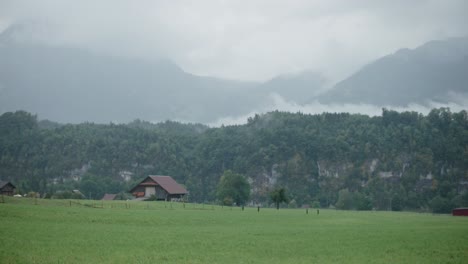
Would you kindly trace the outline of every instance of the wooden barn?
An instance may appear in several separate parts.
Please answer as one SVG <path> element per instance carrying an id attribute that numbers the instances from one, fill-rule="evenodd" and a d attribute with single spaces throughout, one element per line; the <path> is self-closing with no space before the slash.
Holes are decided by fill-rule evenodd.
<path id="1" fill-rule="evenodd" d="M 456 208 L 452 210 L 452 215 L 455 216 L 468 216 L 468 208 Z"/>
<path id="2" fill-rule="evenodd" d="M 180 199 L 184 197 L 188 192 L 185 188 L 178 184 L 172 177 L 168 176 L 148 176 L 130 191 L 134 197 L 139 198 L 143 197 L 148 198 L 154 195 L 157 200 L 163 200 Z"/>
<path id="3" fill-rule="evenodd" d="M 2 195 L 13 196 L 16 188 L 12 183 L 4 181 L 0 181 L 0 195 Z"/>

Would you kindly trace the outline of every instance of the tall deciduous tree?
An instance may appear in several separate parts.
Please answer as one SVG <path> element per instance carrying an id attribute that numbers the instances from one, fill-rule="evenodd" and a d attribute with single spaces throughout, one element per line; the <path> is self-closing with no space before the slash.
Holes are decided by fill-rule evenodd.
<path id="1" fill-rule="evenodd" d="M 289 200 L 286 194 L 286 189 L 281 187 L 277 188 L 275 188 L 270 194 L 270 196 L 271 200 L 275 203 L 277 210 L 279 209 L 279 205 L 283 202 L 288 202 Z"/>
<path id="2" fill-rule="evenodd" d="M 225 205 L 231 205 L 234 203 L 237 205 L 244 205 L 248 200 L 250 196 L 250 185 L 246 178 L 243 175 L 235 173 L 227 169 L 223 174 L 220 179 L 217 189 L 217 196 L 220 201 Z"/>

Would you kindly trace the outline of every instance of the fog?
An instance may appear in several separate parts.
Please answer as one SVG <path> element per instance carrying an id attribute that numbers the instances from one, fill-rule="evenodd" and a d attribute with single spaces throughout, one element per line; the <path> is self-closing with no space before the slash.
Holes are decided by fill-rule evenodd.
<path id="1" fill-rule="evenodd" d="M 227 126 L 232 125 L 239 125 L 246 124 L 249 118 L 259 114 L 264 114 L 271 111 L 277 111 L 296 113 L 311 114 L 332 113 L 341 113 L 362 114 L 370 116 L 381 116 L 383 108 L 400 112 L 413 111 L 426 115 L 434 108 L 450 108 L 451 111 L 458 112 L 467 109 L 468 103 L 468 97 L 465 95 L 459 95 L 456 101 L 448 103 L 440 103 L 432 101 L 425 105 L 422 105 L 414 103 L 403 107 L 397 107 L 390 105 L 379 106 L 368 104 L 323 104 L 317 101 L 315 101 L 309 104 L 299 104 L 293 101 L 289 101 L 277 94 L 270 94 L 271 104 L 265 107 L 256 109 L 248 114 L 237 116 L 229 116 L 220 118 L 214 122 L 207 124 L 212 127 L 219 127 L 223 125 Z"/>
<path id="2" fill-rule="evenodd" d="M 271 0 L 235 1 L 124 1 L 114 0 L 92 1 L 52 1 L 2 0 L 0 4 L 0 113 L 22 109 L 37 114 L 40 118 L 63 122 L 127 122 L 137 118 L 158 122 L 168 119 L 209 124 L 213 126 L 245 123 L 249 116 L 274 110 L 309 113 L 344 112 L 378 115 L 383 107 L 400 111 L 410 110 L 426 113 L 433 107 L 449 107 L 454 111 L 468 108 L 466 97 L 468 69 L 466 49 L 456 49 L 468 41 L 468 2 L 461 0 L 433 1 L 376 1 L 366 0 L 344 1 L 279 1 Z M 379 81 L 392 79 L 402 92 L 385 103 L 386 96 L 373 103 L 373 97 L 391 93 L 393 83 L 379 86 Z M 455 58 L 449 68 L 432 59 L 434 50 L 437 58 L 449 55 Z M 433 40 L 451 40 L 417 52 L 412 51 Z M 401 83 L 411 83 L 411 98 L 405 95 L 406 86 Z M 374 67 L 369 67 L 382 57 L 391 59 Z M 409 61 L 401 73 L 393 75 L 405 61 Z M 430 93 L 425 91 L 426 83 L 433 84 Z M 363 67 L 372 69 L 356 77 Z M 466 38 L 455 45 L 452 38 Z M 415 75 L 405 74 L 413 69 L 420 72 Z M 326 92 L 334 89 L 335 93 L 326 98 Z M 346 92 L 354 95 L 337 99 Z M 396 52 L 408 48 L 409 52 Z M 433 79 L 439 77 L 441 85 Z"/>

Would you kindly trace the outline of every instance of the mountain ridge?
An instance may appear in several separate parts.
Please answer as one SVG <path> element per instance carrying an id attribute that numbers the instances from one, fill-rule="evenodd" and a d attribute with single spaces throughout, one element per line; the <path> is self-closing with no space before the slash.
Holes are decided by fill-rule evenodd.
<path id="1" fill-rule="evenodd" d="M 368 64 L 351 76 L 335 85 L 333 89 L 320 96 L 318 100 L 324 103 L 362 103 L 380 105 L 406 106 L 411 103 L 426 104 L 430 101 L 445 103 L 453 100 L 451 93 L 468 94 L 468 47 L 468 37 L 463 38 L 454 38 L 442 41 L 430 41 L 414 49 L 401 49 L 392 54 L 380 58 Z"/>

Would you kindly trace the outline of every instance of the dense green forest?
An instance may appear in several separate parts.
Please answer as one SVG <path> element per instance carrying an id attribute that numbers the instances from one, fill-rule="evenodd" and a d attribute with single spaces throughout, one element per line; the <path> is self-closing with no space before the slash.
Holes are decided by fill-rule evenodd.
<path id="1" fill-rule="evenodd" d="M 21 193 L 33 191 L 49 196 L 60 192 L 78 189 L 90 198 L 99 199 L 105 193 L 127 192 L 135 183 L 148 175 L 169 175 L 188 188 L 190 201 L 215 202 L 217 187 L 221 176 L 227 170 L 243 175 L 249 180 L 251 188 L 250 203 L 271 206 L 270 192 L 276 188 L 285 188 L 289 200 L 285 206 L 296 207 L 306 205 L 363 210 L 425 210 L 444 213 L 457 206 L 468 206 L 468 115 L 466 111 L 455 113 L 446 108 L 434 109 L 427 115 L 411 112 L 399 112 L 383 109 L 382 116 L 370 117 L 365 115 L 341 113 L 326 113 L 315 115 L 298 113 L 272 112 L 250 118 L 245 125 L 227 126 L 212 128 L 199 124 L 185 124 L 168 121 L 157 124 L 136 120 L 128 124 L 60 124 L 45 120 L 40 121 L 32 114 L 22 111 L 4 113 L 0 118 L 0 179 L 12 181 Z"/>

